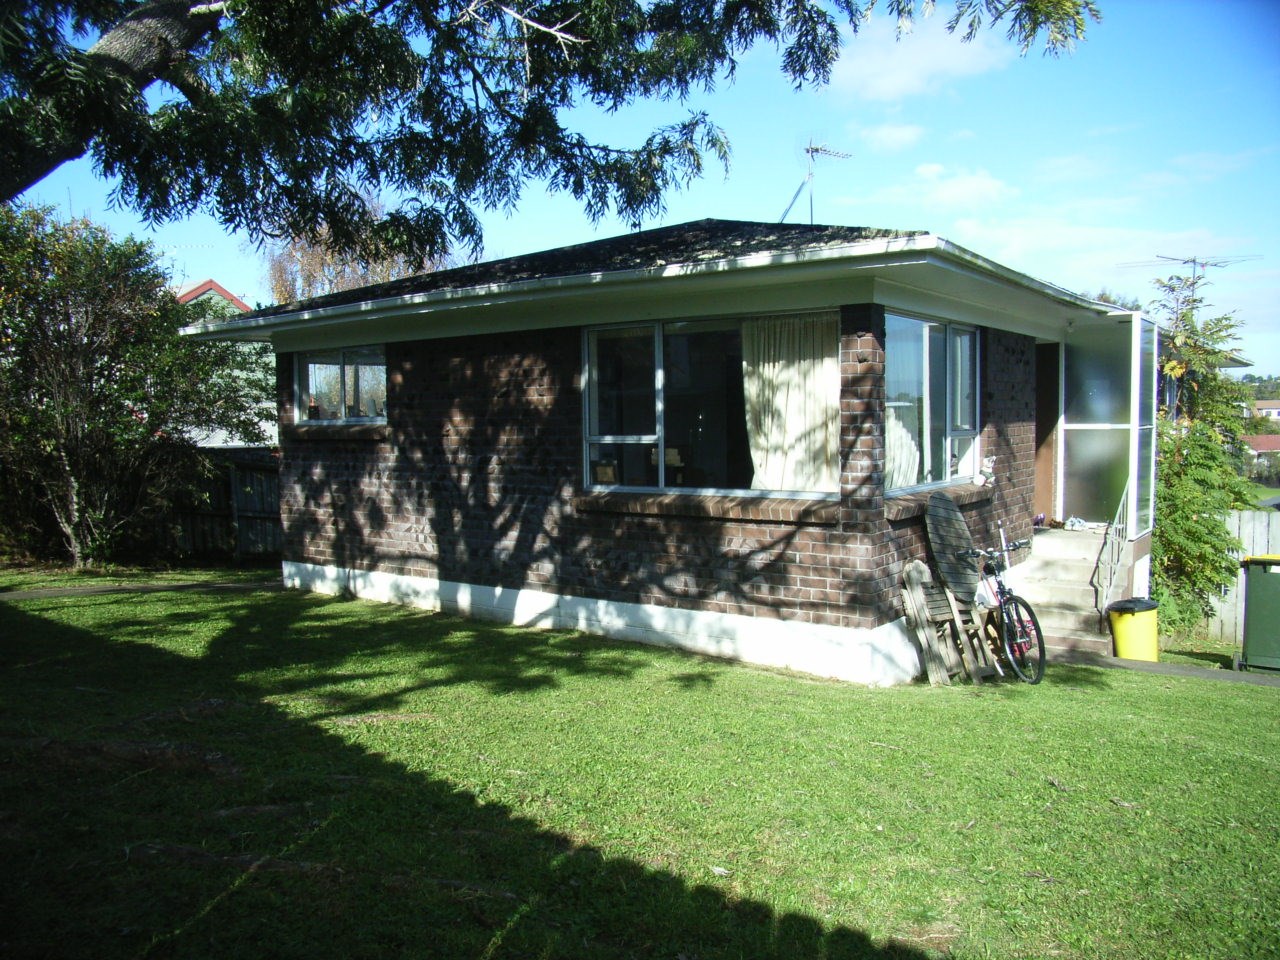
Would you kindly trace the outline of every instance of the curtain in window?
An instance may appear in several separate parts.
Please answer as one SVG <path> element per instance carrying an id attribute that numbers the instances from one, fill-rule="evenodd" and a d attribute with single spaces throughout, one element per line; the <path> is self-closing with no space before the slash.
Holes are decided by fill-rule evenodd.
<path id="1" fill-rule="evenodd" d="M 888 406 L 886 410 L 885 435 L 886 456 L 885 461 L 885 488 L 891 490 L 919 483 L 921 450 L 908 426 L 903 423 L 901 412 L 893 406 Z"/>
<path id="2" fill-rule="evenodd" d="M 838 320 L 835 315 L 757 318 L 742 324 L 743 374 L 748 436 L 754 468 L 753 488 L 780 491 L 838 491 L 839 390 Z"/>

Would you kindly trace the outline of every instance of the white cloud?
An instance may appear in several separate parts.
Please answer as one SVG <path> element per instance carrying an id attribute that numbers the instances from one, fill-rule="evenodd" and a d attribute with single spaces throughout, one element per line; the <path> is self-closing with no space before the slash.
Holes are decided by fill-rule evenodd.
<path id="1" fill-rule="evenodd" d="M 831 87 L 836 94 L 883 102 L 897 102 L 913 96 L 935 93 L 949 82 L 958 78 L 979 75 L 1002 69 L 1019 55 L 1017 49 L 996 31 L 984 31 L 967 44 L 959 36 L 945 31 L 945 17 L 936 16 L 919 20 L 913 31 L 895 40 L 895 22 L 883 17 L 873 17 L 862 26 L 856 36 L 847 39 L 847 44 L 833 71 Z"/>
<path id="2" fill-rule="evenodd" d="M 1166 169 L 1148 171 L 1137 178 L 1138 186 L 1150 192 L 1168 192 L 1199 184 L 1204 184 L 1239 175 L 1253 166 L 1259 161 L 1276 153 L 1276 146 L 1229 153 L 1206 151 L 1179 155 L 1170 158 Z"/>
<path id="3" fill-rule="evenodd" d="M 940 163 L 921 163 L 911 170 L 902 169 L 890 182 L 878 186 L 867 184 L 863 193 L 847 193 L 832 200 L 833 204 L 856 211 L 864 223 L 869 221 L 897 226 L 927 229 L 942 233 L 941 226 L 951 218 L 969 216 L 1001 208 L 1019 196 L 1019 190 L 983 169 L 951 169 Z"/>
<path id="4" fill-rule="evenodd" d="M 915 171 L 917 179 L 911 188 L 924 203 L 931 207 L 968 208 L 1002 202 L 1018 195 L 1018 190 L 983 170 L 950 172 L 942 164 L 928 163 L 917 167 Z"/>
<path id="5" fill-rule="evenodd" d="M 1042 157 L 1035 162 L 1034 173 L 1038 181 L 1045 183 L 1061 184 L 1101 180 L 1107 172 L 1105 165 L 1098 157 L 1088 154 L 1075 154 L 1051 157 Z"/>
<path id="6" fill-rule="evenodd" d="M 857 132 L 858 137 L 874 151 L 884 153 L 897 152 L 913 146 L 920 142 L 925 132 L 924 128 L 918 125 L 885 123 L 877 126 L 860 128 Z"/>
<path id="7" fill-rule="evenodd" d="M 1171 164 L 1176 168 L 1197 179 L 1209 180 L 1240 172 L 1254 164 L 1258 159 L 1274 152 L 1274 148 L 1244 151 L 1232 154 L 1207 151 L 1177 156 L 1172 159 Z"/>
<path id="8" fill-rule="evenodd" d="M 945 237 L 1030 275 L 1080 293 L 1095 293 L 1101 288 L 1146 302 L 1154 296 L 1152 279 L 1180 272 L 1177 264 L 1160 264 L 1157 254 L 1177 255 L 1186 251 L 1236 248 L 1242 238 L 1225 236 L 1208 229 L 1162 230 L 1130 225 L 1113 225 L 1080 222 L 1076 209 L 1068 211 L 1032 211 L 1014 218 L 984 217 L 961 218 L 950 223 L 949 231 L 939 230 Z M 1244 270 L 1233 276 L 1224 272 L 1214 275 L 1207 295 L 1219 309 L 1248 309 L 1257 302 L 1246 291 Z"/>

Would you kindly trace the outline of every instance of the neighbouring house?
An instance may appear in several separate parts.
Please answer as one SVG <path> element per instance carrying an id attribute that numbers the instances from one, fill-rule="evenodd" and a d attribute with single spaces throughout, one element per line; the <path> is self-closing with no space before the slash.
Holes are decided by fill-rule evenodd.
<path id="1" fill-rule="evenodd" d="M 1253 402 L 1253 416 L 1273 421 L 1280 420 L 1280 400 L 1257 400 Z"/>
<path id="2" fill-rule="evenodd" d="M 1257 477 L 1274 477 L 1280 463 L 1280 434 L 1262 434 L 1241 437 L 1247 451 L 1246 456 L 1249 462 L 1249 475 Z"/>
<path id="3" fill-rule="evenodd" d="M 1035 514 L 1110 522 L 1123 514 L 1124 578 L 1143 585 L 1153 501 L 1156 331 L 1151 320 L 1028 277 L 929 233 L 705 220 L 388 282 L 191 327 L 192 336 L 270 340 L 277 354 L 285 581 L 290 586 L 406 602 L 519 624 L 578 629 L 874 684 L 906 681 L 921 669 L 900 605 L 903 562 L 927 554 L 923 515 L 929 493 L 945 488 L 961 506 L 979 541 L 1030 536 Z"/>
<path id="4" fill-rule="evenodd" d="M 193 438 L 197 445 L 205 449 L 215 469 L 200 492 L 201 496 L 181 510 L 176 518 L 180 532 L 179 547 L 186 554 L 205 557 L 260 557 L 280 555 L 282 541 L 279 508 L 277 425 L 274 419 L 259 424 L 266 439 L 262 445 L 250 446 L 222 431 L 213 431 Z M 248 304 L 211 278 L 178 291 L 179 303 L 208 302 L 219 316 L 229 319 L 250 311 Z"/>
<path id="5" fill-rule="evenodd" d="M 249 312 L 251 309 L 248 304 L 211 278 L 207 279 L 189 287 L 182 289 L 177 295 L 178 302 L 185 303 L 207 300 L 222 300 L 231 310 L 241 312 Z"/>

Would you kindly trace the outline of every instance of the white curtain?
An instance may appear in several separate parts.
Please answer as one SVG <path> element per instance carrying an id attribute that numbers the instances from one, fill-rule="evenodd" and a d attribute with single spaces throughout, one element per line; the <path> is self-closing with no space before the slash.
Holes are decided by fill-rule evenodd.
<path id="1" fill-rule="evenodd" d="M 903 422 L 899 412 L 893 405 L 887 405 L 885 429 L 885 481 L 886 489 L 891 490 L 920 483 L 920 465 L 921 455 L 920 448 L 908 427 Z"/>
<path id="2" fill-rule="evenodd" d="M 771 491 L 838 491 L 839 407 L 838 316 L 831 314 L 751 319 L 742 324 L 743 370 L 748 435 L 755 471 L 752 487 Z"/>

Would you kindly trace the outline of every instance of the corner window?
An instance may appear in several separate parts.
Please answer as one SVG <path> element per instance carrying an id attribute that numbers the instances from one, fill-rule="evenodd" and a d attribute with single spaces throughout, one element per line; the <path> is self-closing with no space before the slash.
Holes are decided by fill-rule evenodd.
<path id="1" fill-rule="evenodd" d="M 838 317 L 832 313 L 710 321 L 684 321 L 588 331 L 586 461 L 588 486 L 719 492 L 838 493 L 839 394 Z"/>
<path id="2" fill-rule="evenodd" d="M 973 328 L 891 315 L 886 316 L 886 365 L 885 480 L 887 492 L 973 478 L 978 470 L 978 335 Z"/>
<path id="3" fill-rule="evenodd" d="M 387 392 L 384 351 L 379 345 L 300 354 L 297 361 L 298 383 L 298 422 L 354 422 L 385 421 Z"/>

